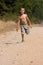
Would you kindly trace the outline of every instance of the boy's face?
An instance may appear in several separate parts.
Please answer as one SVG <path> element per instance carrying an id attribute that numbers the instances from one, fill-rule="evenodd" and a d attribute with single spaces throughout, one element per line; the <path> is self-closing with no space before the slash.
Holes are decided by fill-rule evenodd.
<path id="1" fill-rule="evenodd" d="M 20 11 L 21 14 L 24 14 L 25 13 L 25 9 L 23 8 L 21 8 Z"/>

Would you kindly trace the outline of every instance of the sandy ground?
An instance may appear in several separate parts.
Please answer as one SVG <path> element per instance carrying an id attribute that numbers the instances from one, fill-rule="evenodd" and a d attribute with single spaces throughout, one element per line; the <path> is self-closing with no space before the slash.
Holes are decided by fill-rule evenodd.
<path id="1" fill-rule="evenodd" d="M 16 32 L 17 31 L 12 31 L 0 34 L 0 65 L 43 65 L 43 27 L 34 27 L 30 30 L 30 34 L 28 35 L 25 34 L 25 42 L 22 43 L 21 40 L 21 35 L 20 31 Z"/>

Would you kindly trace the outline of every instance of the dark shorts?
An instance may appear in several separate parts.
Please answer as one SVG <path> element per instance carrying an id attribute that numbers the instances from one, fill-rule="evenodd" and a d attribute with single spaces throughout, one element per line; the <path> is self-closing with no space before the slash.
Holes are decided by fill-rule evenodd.
<path id="1" fill-rule="evenodd" d="M 26 25 L 21 25 L 21 34 L 25 34 L 23 33 L 29 34 L 30 31 L 29 28 L 28 24 L 24 24 Z"/>

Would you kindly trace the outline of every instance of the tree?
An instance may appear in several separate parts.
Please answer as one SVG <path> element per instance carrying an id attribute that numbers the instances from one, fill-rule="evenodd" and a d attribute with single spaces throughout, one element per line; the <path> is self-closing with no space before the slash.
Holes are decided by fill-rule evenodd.
<path id="1" fill-rule="evenodd" d="M 43 0 L 0 0 L 0 16 L 2 16 L 6 14 L 7 12 L 9 16 L 9 14 L 15 15 L 14 14 L 14 13 L 18 13 L 20 7 L 24 7 L 26 10 L 26 12 L 30 18 L 34 17 L 38 19 L 43 19 Z"/>

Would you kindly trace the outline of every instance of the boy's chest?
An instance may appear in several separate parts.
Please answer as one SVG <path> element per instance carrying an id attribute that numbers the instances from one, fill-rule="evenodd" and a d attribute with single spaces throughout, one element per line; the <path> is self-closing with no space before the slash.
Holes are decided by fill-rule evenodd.
<path id="1" fill-rule="evenodd" d="M 19 18 L 20 20 L 25 19 L 26 19 L 26 15 L 23 15 L 19 16 Z"/>

